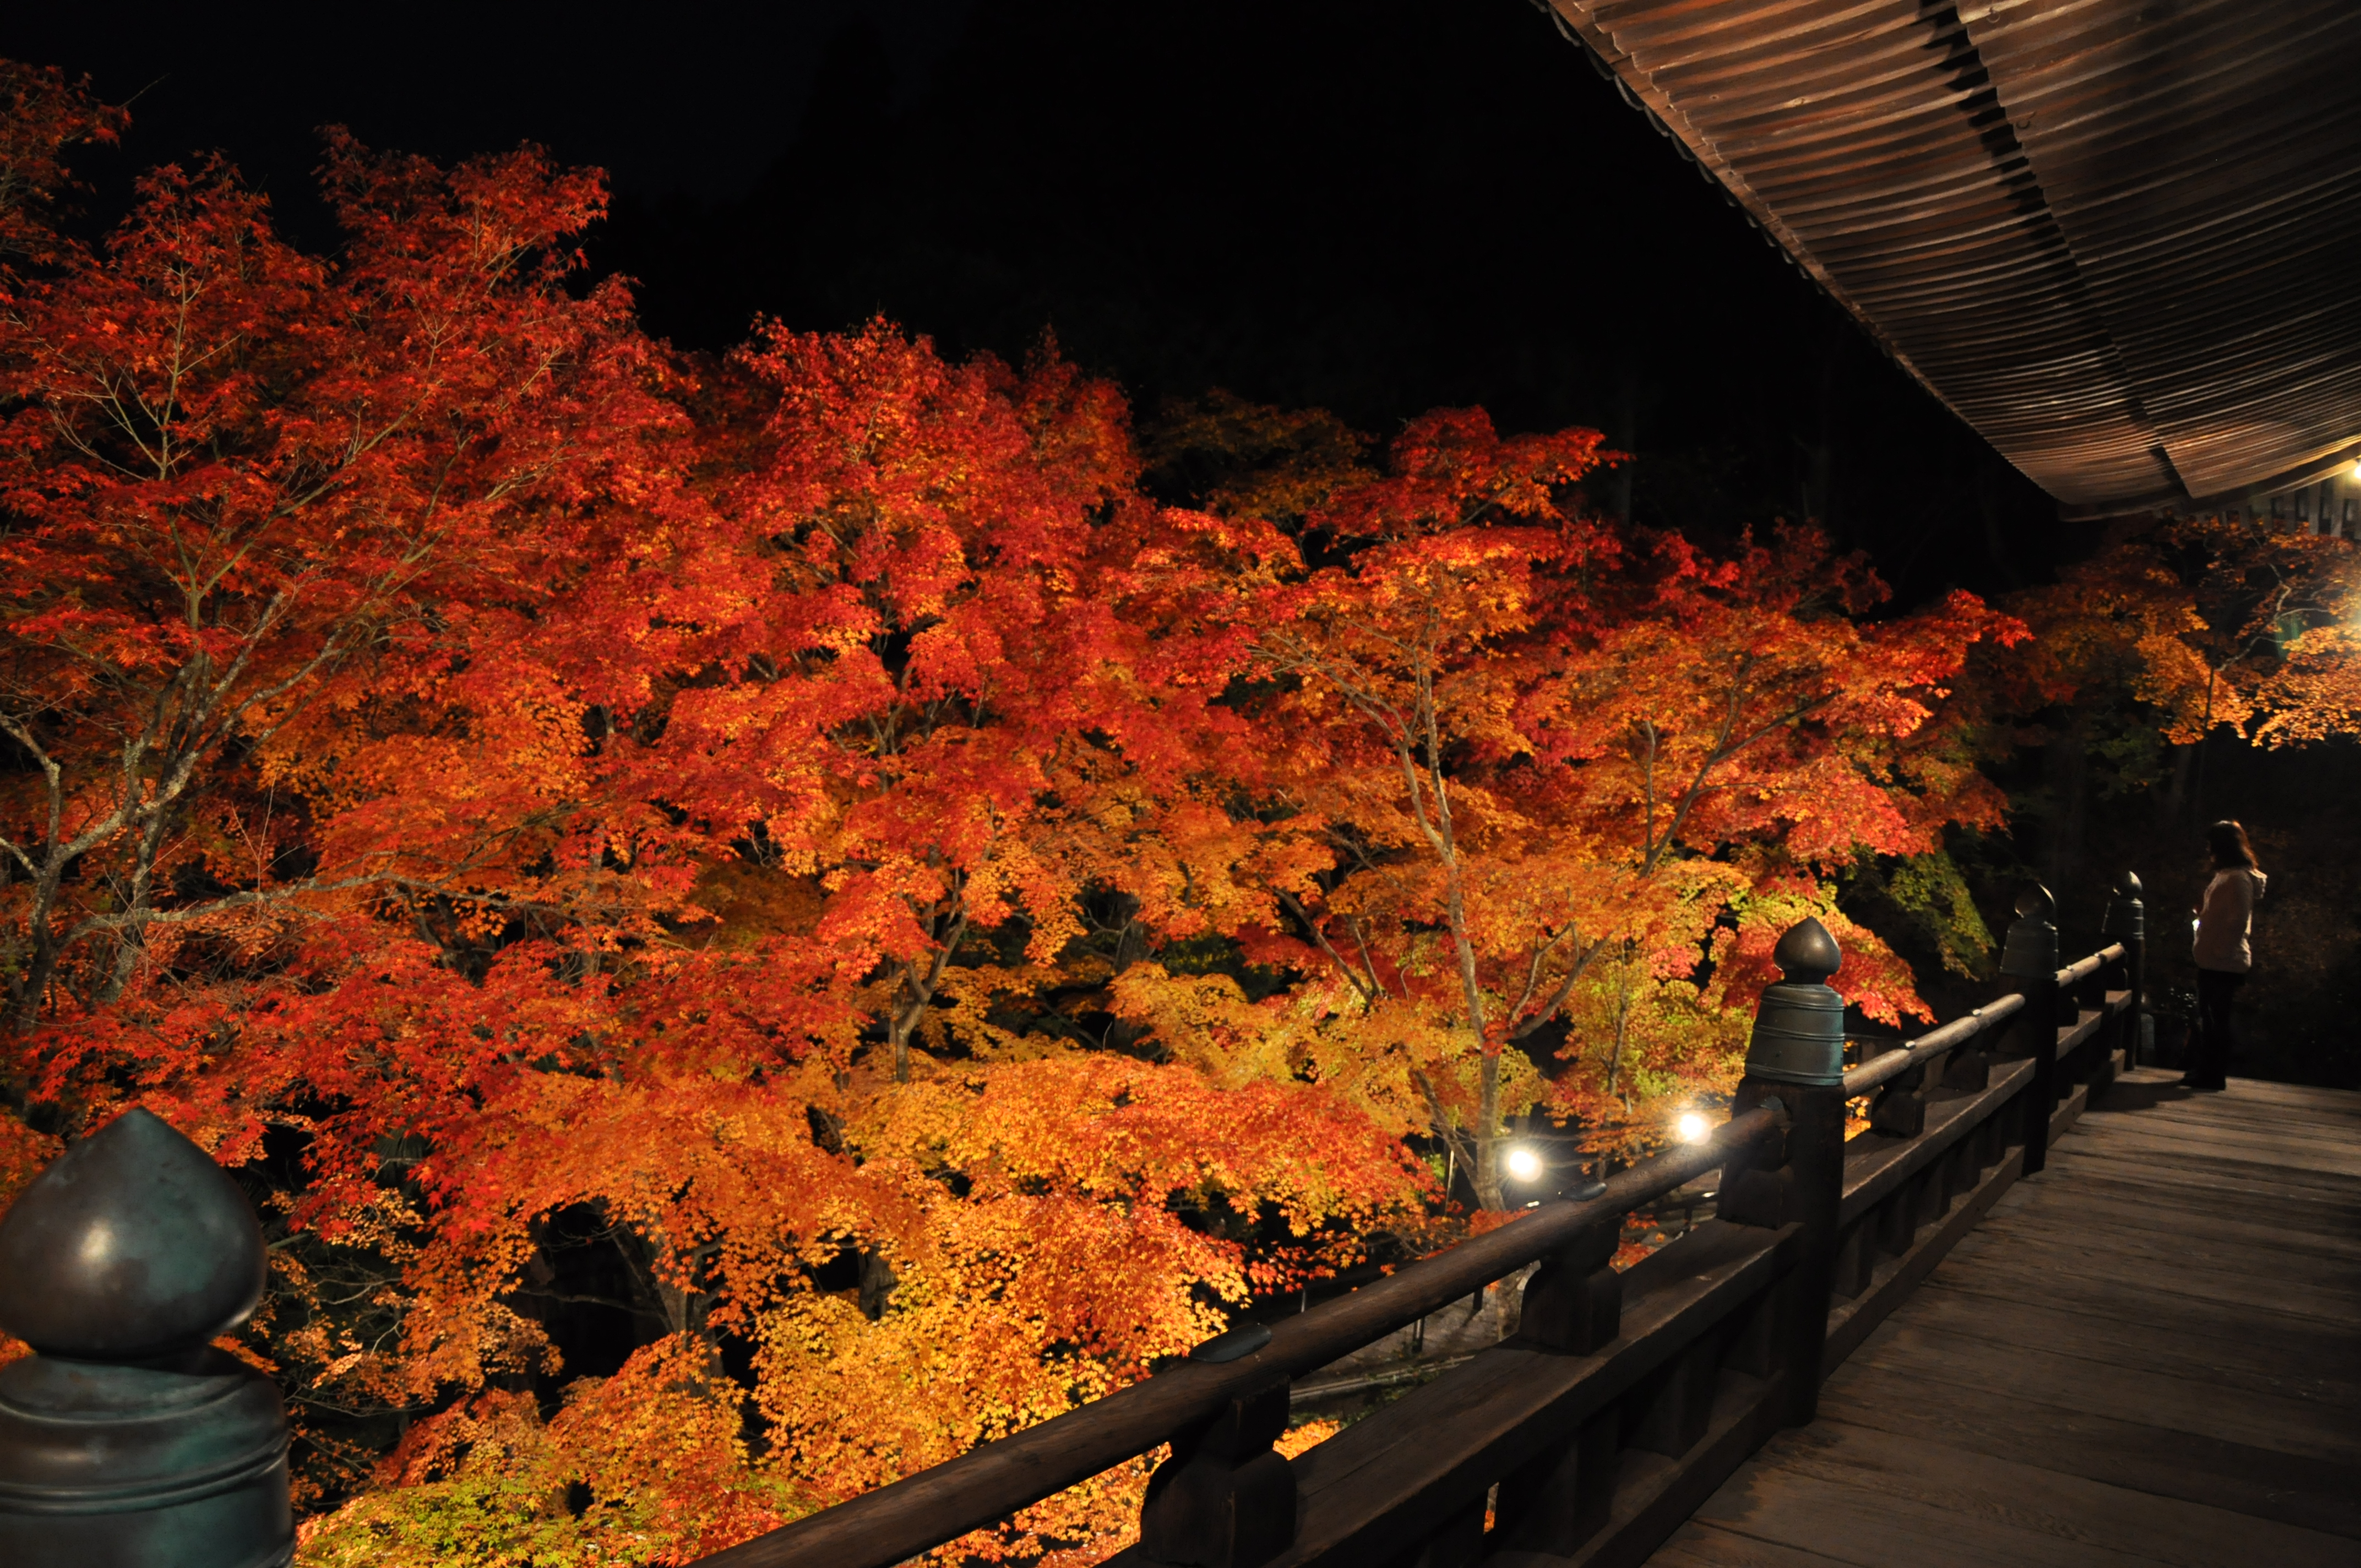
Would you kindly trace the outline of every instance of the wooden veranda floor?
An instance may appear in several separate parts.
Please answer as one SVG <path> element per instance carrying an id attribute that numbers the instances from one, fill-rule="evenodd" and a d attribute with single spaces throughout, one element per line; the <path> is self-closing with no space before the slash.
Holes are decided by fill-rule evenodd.
<path id="1" fill-rule="evenodd" d="M 2174 1074 L 2144 1069 L 2119 1082 L 2052 1148 L 2048 1171 L 2018 1183 L 1828 1382 L 1813 1425 L 1780 1434 L 1741 1468 L 1649 1561 L 1662 1567 L 2019 1568 L 2023 1565 L 2147 1564 L 2349 1568 L 2361 1563 L 2361 1094 L 2235 1080 L 2226 1093 L 2199 1096 L 2169 1086 Z"/>

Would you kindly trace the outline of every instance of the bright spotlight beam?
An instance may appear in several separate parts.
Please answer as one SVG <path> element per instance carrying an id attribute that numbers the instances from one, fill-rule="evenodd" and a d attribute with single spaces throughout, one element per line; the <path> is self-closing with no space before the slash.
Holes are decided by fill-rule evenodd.
<path id="1" fill-rule="evenodd" d="M 1704 1142 L 1711 1134 L 1712 1124 L 1703 1113 L 1694 1111 L 1682 1113 L 1676 1121 L 1675 1136 L 1683 1144 L 1697 1144 Z"/>
<path id="2" fill-rule="evenodd" d="M 1507 1173 L 1513 1179 L 1522 1182 L 1532 1182 L 1539 1179 L 1543 1173 L 1544 1164 L 1539 1153 L 1529 1146 L 1516 1146 L 1507 1151 L 1504 1163 Z"/>

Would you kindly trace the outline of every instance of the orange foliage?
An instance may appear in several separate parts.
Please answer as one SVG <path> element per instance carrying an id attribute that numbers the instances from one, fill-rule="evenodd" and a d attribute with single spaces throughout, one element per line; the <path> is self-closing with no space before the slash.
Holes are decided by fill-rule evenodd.
<path id="1" fill-rule="evenodd" d="M 2361 730 L 2361 551 L 2352 540 L 2208 518 L 2142 521 L 2120 528 L 2093 557 L 2068 568 L 2058 584 L 2016 595 L 2011 606 L 2037 632 L 2037 638 L 2009 657 L 1987 661 L 1982 675 L 1985 699 L 2003 714 L 2024 714 L 2065 705 L 2111 704 L 2131 729 L 2182 747 L 2224 726 L 2263 746 L 2300 743 Z"/>
<path id="2" fill-rule="evenodd" d="M 1504 1115 L 1543 1101 L 1609 1133 L 1599 1148 L 1652 1141 L 1679 1100 L 1729 1088 L 1776 935 L 1805 915 L 1819 915 L 1848 945 L 1842 987 L 1871 1018 L 1923 1013 L 1905 965 L 1833 910 L 1828 880 L 1861 855 L 1928 852 L 1948 822 L 1997 823 L 2001 804 L 1935 712 L 1973 641 L 2022 631 L 1965 596 L 1883 624 L 1858 619 L 1885 593 L 1860 559 L 1833 559 L 1817 535 L 1798 531 L 1717 561 L 1679 538 L 1617 525 L 1567 507 L 1568 488 L 1604 458 L 1596 432 L 1502 439 L 1479 411 L 1449 411 L 1411 422 L 1381 477 L 1341 483 L 1308 519 L 1348 560 L 1280 579 L 1259 592 L 1252 668 L 1264 679 L 1241 704 L 1270 742 L 1230 764 L 1237 787 L 1257 800 L 1257 833 L 1220 839 L 1190 878 L 1258 959 L 1303 972 L 1325 1016 L 1282 1026 L 1323 1080 L 1348 1085 L 1391 1128 L 1426 1131 L 1454 1147 L 1488 1208 L 1504 1201 L 1498 1160 Z M 1547 1029 L 1565 1039 L 1553 1084 L 1512 1045 Z M 1204 1010 L 1206 986 L 1195 981 L 1175 1004 Z"/>

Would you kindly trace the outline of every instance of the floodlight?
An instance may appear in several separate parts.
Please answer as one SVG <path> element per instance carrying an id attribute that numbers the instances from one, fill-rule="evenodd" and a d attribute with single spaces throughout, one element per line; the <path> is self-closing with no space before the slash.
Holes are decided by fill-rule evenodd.
<path id="1" fill-rule="evenodd" d="M 1711 1134 L 1712 1124 L 1706 1115 L 1697 1111 L 1688 1111 L 1680 1113 L 1675 1125 L 1675 1135 L 1679 1142 L 1686 1144 L 1703 1143 Z"/>
<path id="2" fill-rule="evenodd" d="M 1508 1150 L 1505 1158 L 1506 1170 L 1511 1179 L 1522 1182 L 1538 1180 L 1543 1173 L 1544 1166 L 1542 1157 L 1535 1149 L 1525 1146 L 1516 1146 Z"/>

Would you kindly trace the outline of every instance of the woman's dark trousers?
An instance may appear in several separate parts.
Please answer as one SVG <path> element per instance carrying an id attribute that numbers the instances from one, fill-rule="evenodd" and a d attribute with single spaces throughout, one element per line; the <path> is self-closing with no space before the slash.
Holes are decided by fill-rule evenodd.
<path id="1" fill-rule="evenodd" d="M 2246 978 L 2246 974 L 2202 969 L 2198 972 L 2199 1028 L 2187 1075 L 2192 1084 L 2211 1088 L 2223 1088 L 2235 1048 L 2233 1017 L 2233 999 Z"/>

